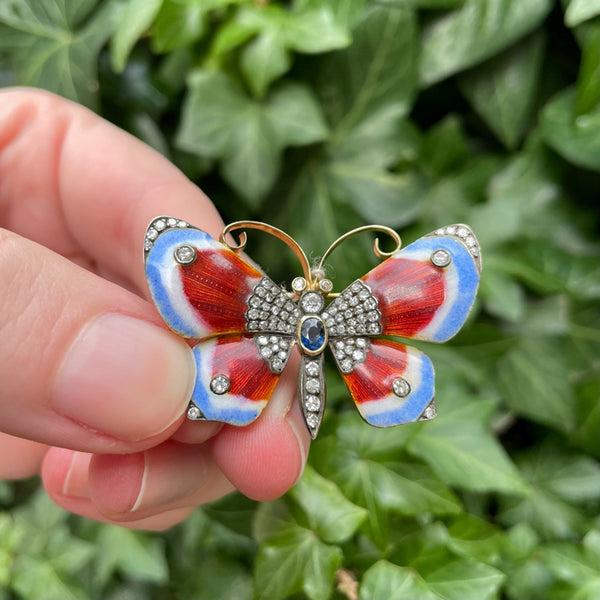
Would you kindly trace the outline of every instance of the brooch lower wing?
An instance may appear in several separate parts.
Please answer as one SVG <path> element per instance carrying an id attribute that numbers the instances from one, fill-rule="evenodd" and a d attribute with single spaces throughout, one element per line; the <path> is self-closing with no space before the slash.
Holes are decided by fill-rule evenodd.
<path id="1" fill-rule="evenodd" d="M 401 343 L 385 339 L 371 339 L 368 335 L 387 335 L 442 343 L 454 336 L 462 326 L 473 304 L 478 286 L 481 268 L 479 244 L 472 231 L 466 225 L 451 225 L 426 236 L 403 249 L 352 284 L 333 301 L 324 314 L 329 331 L 330 345 L 340 371 L 362 417 L 370 424 L 383 427 L 433 418 L 436 413 L 434 394 L 434 369 L 428 357 L 418 350 Z"/>
<path id="2" fill-rule="evenodd" d="M 288 304 L 288 298 L 284 291 L 232 251 L 206 233 L 182 221 L 169 217 L 158 217 L 148 226 L 144 248 L 146 276 L 152 297 L 160 313 L 169 326 L 182 337 L 198 340 L 193 349 L 197 370 L 197 378 L 188 413 L 189 418 L 195 420 L 215 420 L 237 425 L 246 425 L 258 417 L 269 399 L 290 355 L 295 328 L 293 303 Z M 255 310 L 260 301 L 269 300 L 269 306 L 291 308 L 285 321 L 271 311 Z M 247 315 L 256 316 L 252 321 L 263 325 L 267 335 L 254 335 L 247 332 Z"/>

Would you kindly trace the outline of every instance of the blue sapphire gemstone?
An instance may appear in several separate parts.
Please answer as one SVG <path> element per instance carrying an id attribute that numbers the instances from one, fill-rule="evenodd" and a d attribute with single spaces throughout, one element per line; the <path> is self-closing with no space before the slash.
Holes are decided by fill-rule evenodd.
<path id="1" fill-rule="evenodd" d="M 316 352 L 323 348 L 326 334 L 324 325 L 322 321 L 319 317 L 308 317 L 302 323 L 300 329 L 300 338 L 301 346 L 310 352 Z"/>

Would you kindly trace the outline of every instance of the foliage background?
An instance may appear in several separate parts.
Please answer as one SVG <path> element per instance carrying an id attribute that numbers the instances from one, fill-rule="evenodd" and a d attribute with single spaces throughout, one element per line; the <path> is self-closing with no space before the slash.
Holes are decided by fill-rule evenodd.
<path id="1" fill-rule="evenodd" d="M 302 481 L 283 499 L 261 505 L 237 495 L 198 510 L 187 522 L 164 534 L 139 533 L 81 520 L 53 506 L 34 481 L 0 484 L 0 598 L 335 598 L 485 600 L 494 598 L 596 600 L 600 597 L 599 458 L 599 283 L 597 202 L 600 179 L 600 3 L 596 0 L 302 0 L 288 2 L 261 0 L 1 0 L 0 5 L 0 83 L 41 86 L 83 103 L 163 152 L 209 193 L 226 219 L 257 218 L 282 226 L 315 255 L 347 229 L 372 221 L 394 226 L 408 242 L 442 225 L 462 221 L 473 225 L 485 252 L 480 297 L 466 327 L 450 345 L 424 348 L 436 365 L 439 416 L 431 423 L 378 431 L 361 423 L 337 374 L 330 372 L 328 413 Z M 355 240 L 333 255 L 332 270 L 340 287 L 374 265 L 366 240 Z M 295 263 L 258 235 L 250 248 L 275 280 L 284 281 L 295 273 Z"/>

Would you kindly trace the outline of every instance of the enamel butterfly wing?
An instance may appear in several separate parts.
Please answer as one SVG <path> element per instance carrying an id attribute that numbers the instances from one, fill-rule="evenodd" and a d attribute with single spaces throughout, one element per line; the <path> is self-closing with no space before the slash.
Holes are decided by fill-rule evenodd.
<path id="1" fill-rule="evenodd" d="M 257 418 L 265 407 L 293 351 L 300 350 L 299 397 L 308 430 L 314 439 L 322 420 L 325 403 L 324 350 L 328 346 L 362 418 L 373 426 L 384 427 L 433 418 L 436 413 L 434 394 L 434 369 L 427 355 L 412 347 L 380 336 L 395 336 L 442 343 L 455 335 L 465 321 L 475 299 L 481 268 L 480 244 L 468 226 L 460 224 L 443 227 L 400 250 L 400 238 L 394 230 L 381 226 L 366 226 L 347 233 L 332 244 L 316 267 L 311 268 L 304 252 L 291 237 L 270 225 L 251 221 L 231 223 L 218 240 L 185 222 L 169 216 L 155 217 L 147 229 L 144 244 L 146 276 L 154 303 L 169 326 L 181 336 L 195 340 L 196 382 L 186 416 L 192 420 L 213 420 L 243 427 Z M 362 231 L 380 231 L 394 238 L 396 250 L 383 253 L 376 238 L 374 252 L 383 262 L 342 291 L 334 294 L 332 282 L 324 276 L 324 261 L 341 242 Z M 241 231 L 239 244 L 229 242 L 231 231 L 256 228 L 274 235 L 291 247 L 302 264 L 303 275 L 293 279 L 290 291 L 282 288 L 239 256 L 246 244 L 246 233 Z"/>

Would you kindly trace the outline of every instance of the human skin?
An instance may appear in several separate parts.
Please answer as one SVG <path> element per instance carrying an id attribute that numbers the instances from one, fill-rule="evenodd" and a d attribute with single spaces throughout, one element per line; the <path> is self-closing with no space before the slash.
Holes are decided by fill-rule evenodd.
<path id="1" fill-rule="evenodd" d="M 287 368 L 263 414 L 250 426 L 240 428 L 208 422 L 188 422 L 184 417 L 196 373 L 189 345 L 167 329 L 150 300 L 140 253 L 146 225 L 157 215 L 170 214 L 185 220 L 218 237 L 224 225 L 210 200 L 166 159 L 146 145 L 82 107 L 41 90 L 15 88 L 0 91 L 0 405 L 0 479 L 28 477 L 38 472 L 51 499 L 69 511 L 94 519 L 135 528 L 163 530 L 185 519 L 198 506 L 237 489 L 256 500 L 270 500 L 282 494 L 300 478 L 308 454 L 309 438 L 297 401 L 294 361 Z"/>

